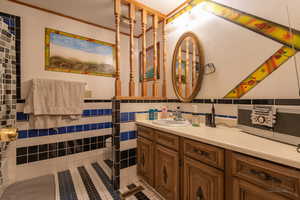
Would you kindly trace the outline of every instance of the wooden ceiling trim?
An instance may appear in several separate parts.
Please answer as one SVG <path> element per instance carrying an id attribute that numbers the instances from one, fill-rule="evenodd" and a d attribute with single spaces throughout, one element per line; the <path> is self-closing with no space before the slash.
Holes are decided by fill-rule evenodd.
<path id="1" fill-rule="evenodd" d="M 192 0 L 187 0 L 181 4 L 177 7 L 167 14 L 167 18 L 170 17 L 178 11 L 186 6 L 186 4 L 187 4 Z"/>
<path id="2" fill-rule="evenodd" d="M 35 9 L 45 12 L 49 13 L 62 17 L 70 19 L 86 24 L 100 28 L 115 32 L 116 30 L 112 28 L 111 28 L 101 25 L 94 23 L 78 18 L 70 16 L 54 11 L 37 6 L 30 4 L 26 3 L 16 0 L 7 0 L 9 1 L 18 4 Z M 130 36 L 130 34 L 129 33 L 121 32 L 119 33 L 126 36 Z M 138 36 L 133 36 L 136 38 L 138 38 Z"/>
<path id="3" fill-rule="evenodd" d="M 122 0 L 122 3 L 127 5 L 128 4 L 132 3 L 133 4 L 134 4 L 137 9 L 142 10 L 146 10 L 149 15 L 154 15 L 154 14 L 158 16 L 159 18 L 164 19 L 167 17 L 166 15 L 146 5 L 135 0 Z"/>

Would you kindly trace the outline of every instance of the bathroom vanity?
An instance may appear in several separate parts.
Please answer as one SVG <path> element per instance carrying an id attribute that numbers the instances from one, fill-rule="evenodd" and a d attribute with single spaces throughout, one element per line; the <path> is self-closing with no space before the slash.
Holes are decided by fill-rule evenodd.
<path id="1" fill-rule="evenodd" d="M 296 152 L 296 148 L 292 146 L 276 142 L 241 132 L 237 129 L 224 127 L 210 128 L 204 126 L 198 127 L 169 127 L 156 125 L 149 121 L 137 121 L 138 137 L 138 160 L 137 170 L 140 177 L 149 184 L 167 200 L 283 200 L 300 200 L 300 154 Z"/>

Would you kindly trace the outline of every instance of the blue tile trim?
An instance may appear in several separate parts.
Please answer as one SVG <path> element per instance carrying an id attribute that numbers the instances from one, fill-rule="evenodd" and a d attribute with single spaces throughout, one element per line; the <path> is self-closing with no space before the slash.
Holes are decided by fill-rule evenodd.
<path id="1" fill-rule="evenodd" d="M 38 129 L 22 130 L 18 131 L 19 135 L 18 138 L 21 139 L 44 136 L 60 134 L 72 133 L 84 131 L 95 130 L 105 129 L 112 128 L 112 122 L 104 122 L 102 123 L 96 123 L 90 124 L 76 125 L 64 127 L 58 127 L 57 129 L 53 128 L 47 129 Z"/>
<path id="2" fill-rule="evenodd" d="M 122 132 L 121 135 L 121 136 L 120 140 L 123 141 L 134 139 L 138 138 L 137 137 L 137 133 L 134 129 L 133 131 Z"/>
<path id="3" fill-rule="evenodd" d="M 224 115 L 217 114 L 214 116 L 218 117 L 225 118 L 237 119 L 237 116 Z M 182 113 L 186 114 L 197 115 L 201 116 L 205 116 L 206 113 L 196 113 L 192 112 L 182 111 Z M 169 110 L 169 112 L 173 112 L 175 111 Z"/>
<path id="4" fill-rule="evenodd" d="M 29 115 L 22 112 L 17 112 L 16 117 L 17 121 L 28 121 L 29 119 Z"/>
<path id="5" fill-rule="evenodd" d="M 83 110 L 82 117 L 90 117 L 103 116 L 112 115 L 112 109 L 86 109 L 88 110 Z M 17 112 L 16 117 L 17 121 L 28 121 L 29 119 L 29 114 L 26 114 L 22 112 Z"/>
<path id="6" fill-rule="evenodd" d="M 216 113 L 216 117 L 226 118 L 237 119 L 237 116 L 221 115 L 217 114 Z"/>
<path id="7" fill-rule="evenodd" d="M 135 113 L 137 112 L 124 112 L 120 113 L 120 122 L 122 123 L 131 122 L 135 121 Z"/>

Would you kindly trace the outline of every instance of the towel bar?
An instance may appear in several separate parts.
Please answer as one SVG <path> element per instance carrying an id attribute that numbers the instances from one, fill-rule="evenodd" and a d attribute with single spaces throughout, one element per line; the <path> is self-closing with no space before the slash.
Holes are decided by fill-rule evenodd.
<path id="1" fill-rule="evenodd" d="M 18 135 L 17 128 L 3 128 L 1 129 L 0 130 L 0 141 L 5 141 L 7 142 L 14 141 L 16 140 Z"/>

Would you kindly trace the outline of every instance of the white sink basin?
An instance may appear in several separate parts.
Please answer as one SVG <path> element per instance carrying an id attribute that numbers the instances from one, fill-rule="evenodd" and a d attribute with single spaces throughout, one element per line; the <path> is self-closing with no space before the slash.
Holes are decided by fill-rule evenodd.
<path id="1" fill-rule="evenodd" d="M 190 124 L 190 122 L 186 120 L 182 121 L 177 121 L 169 119 L 163 119 L 159 120 L 156 120 L 151 123 L 164 126 L 175 127 L 182 127 L 189 126 Z"/>

